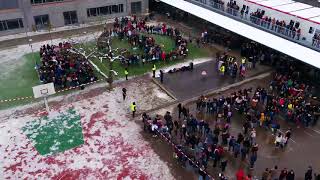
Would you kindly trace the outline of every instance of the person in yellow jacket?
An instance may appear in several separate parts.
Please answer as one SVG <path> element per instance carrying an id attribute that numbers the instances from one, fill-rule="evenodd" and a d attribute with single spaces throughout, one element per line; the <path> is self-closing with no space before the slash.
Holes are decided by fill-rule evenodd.
<path id="1" fill-rule="evenodd" d="M 264 125 L 265 119 L 265 114 L 262 112 L 260 115 L 260 126 L 262 127 Z"/>
<path id="2" fill-rule="evenodd" d="M 156 66 L 157 65 L 153 64 L 152 73 L 153 71 L 153 78 L 155 78 Z"/>
<path id="3" fill-rule="evenodd" d="M 288 110 L 291 110 L 292 111 L 294 107 L 295 106 L 291 103 L 289 103 L 288 106 Z"/>
<path id="4" fill-rule="evenodd" d="M 128 76 L 129 72 L 128 73 L 128 68 L 125 68 L 124 75 L 125 73 L 126 80 L 128 80 Z"/>
<path id="5" fill-rule="evenodd" d="M 220 68 L 220 74 L 223 76 L 225 72 L 225 65 L 223 63 Z"/>
<path id="6" fill-rule="evenodd" d="M 132 112 L 132 116 L 134 119 L 136 110 L 136 106 L 135 102 L 134 102 L 130 104 L 130 109 Z"/>
<path id="7" fill-rule="evenodd" d="M 244 65 L 246 64 L 246 58 L 244 56 L 241 60 L 241 64 Z"/>

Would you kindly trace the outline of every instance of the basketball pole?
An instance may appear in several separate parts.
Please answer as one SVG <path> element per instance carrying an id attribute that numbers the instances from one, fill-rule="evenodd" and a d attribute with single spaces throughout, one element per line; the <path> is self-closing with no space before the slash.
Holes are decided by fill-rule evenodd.
<path id="1" fill-rule="evenodd" d="M 47 97 L 46 95 L 44 98 L 45 108 L 46 106 L 46 110 L 49 114 L 49 109 Z"/>

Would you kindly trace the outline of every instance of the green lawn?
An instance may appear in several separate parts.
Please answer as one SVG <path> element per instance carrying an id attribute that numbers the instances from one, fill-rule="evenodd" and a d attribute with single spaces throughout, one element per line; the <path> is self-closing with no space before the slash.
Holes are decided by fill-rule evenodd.
<path id="1" fill-rule="evenodd" d="M 18 97 L 22 97 L 29 96 L 33 95 L 32 88 L 34 86 L 40 84 L 39 79 L 37 73 L 35 69 L 35 64 L 33 59 L 33 55 L 37 62 L 41 61 L 40 60 L 39 53 L 33 53 L 35 54 L 29 53 L 31 54 L 27 54 L 21 58 L 22 63 L 19 65 L 13 70 L 4 76 L 0 76 L 0 85 L 1 83 L 0 90 L 0 99 L 8 99 Z"/>

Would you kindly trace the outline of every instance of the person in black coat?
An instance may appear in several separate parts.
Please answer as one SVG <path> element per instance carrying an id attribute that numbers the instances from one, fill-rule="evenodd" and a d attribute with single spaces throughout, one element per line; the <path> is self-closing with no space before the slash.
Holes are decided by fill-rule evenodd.
<path id="1" fill-rule="evenodd" d="M 288 173 L 286 177 L 286 180 L 294 180 L 295 178 L 295 174 L 293 170 L 291 169 Z"/>
<path id="2" fill-rule="evenodd" d="M 313 176 L 312 172 L 312 168 L 310 165 L 309 167 L 305 174 L 305 180 L 312 180 L 312 174 Z"/>

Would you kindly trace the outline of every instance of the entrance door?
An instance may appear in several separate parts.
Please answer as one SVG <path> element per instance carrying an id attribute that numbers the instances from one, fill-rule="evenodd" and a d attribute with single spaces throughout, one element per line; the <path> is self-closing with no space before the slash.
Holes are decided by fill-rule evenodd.
<path id="1" fill-rule="evenodd" d="M 131 13 L 134 14 L 138 14 L 142 12 L 141 9 L 142 11 L 141 5 L 141 1 L 139 2 L 132 2 L 131 5 Z"/>
<path id="2" fill-rule="evenodd" d="M 41 29 L 48 29 L 50 23 L 49 19 L 49 15 L 48 14 L 44 15 L 34 16 L 35 23 L 36 27 L 38 30 Z"/>
<path id="3" fill-rule="evenodd" d="M 76 24 L 78 23 L 77 12 L 75 11 L 70 11 L 66 12 L 63 12 L 64 19 L 65 25 Z"/>

